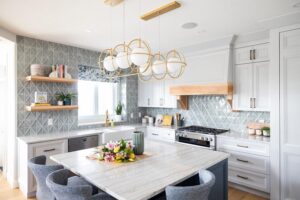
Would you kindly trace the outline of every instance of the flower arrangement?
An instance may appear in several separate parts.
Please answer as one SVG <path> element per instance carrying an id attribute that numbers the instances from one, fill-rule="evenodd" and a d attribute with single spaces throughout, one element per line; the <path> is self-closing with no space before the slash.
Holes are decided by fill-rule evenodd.
<path id="1" fill-rule="evenodd" d="M 117 142 L 110 142 L 108 143 L 104 146 L 99 148 L 99 160 L 107 162 L 120 162 L 118 163 L 125 162 L 131 162 L 135 161 L 135 155 L 133 149 L 133 145 L 129 142 L 127 142 L 122 139 L 121 141 Z"/>

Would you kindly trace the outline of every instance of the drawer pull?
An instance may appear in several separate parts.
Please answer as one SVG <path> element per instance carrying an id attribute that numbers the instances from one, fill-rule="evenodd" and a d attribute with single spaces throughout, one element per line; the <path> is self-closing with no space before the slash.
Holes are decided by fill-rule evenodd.
<path id="1" fill-rule="evenodd" d="M 243 179 L 248 180 L 249 178 L 244 176 L 238 175 L 236 175 L 237 177 Z"/>
<path id="2" fill-rule="evenodd" d="M 245 148 L 250 148 L 248 146 L 242 145 L 237 144 L 238 147 Z"/>
<path id="3" fill-rule="evenodd" d="M 245 160 L 244 160 L 237 158 L 236 160 L 240 162 L 249 163 L 249 161 Z"/>
<path id="4" fill-rule="evenodd" d="M 158 136 L 158 134 L 152 133 L 152 135 L 157 136 Z"/>
<path id="5" fill-rule="evenodd" d="M 57 149 L 54 148 L 45 150 L 43 151 L 45 152 L 55 151 Z"/>

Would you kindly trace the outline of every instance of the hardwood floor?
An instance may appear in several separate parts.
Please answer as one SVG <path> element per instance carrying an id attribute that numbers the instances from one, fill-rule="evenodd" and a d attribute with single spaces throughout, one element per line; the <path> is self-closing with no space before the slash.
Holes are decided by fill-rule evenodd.
<path id="1" fill-rule="evenodd" d="M 1 173 L 0 174 L 0 200 L 24 200 L 28 199 L 24 197 L 22 193 L 19 189 L 11 189 L 7 182 L 6 181 L 3 177 Z M 265 200 L 267 199 L 245 192 L 241 191 L 237 189 L 231 188 L 229 188 L 229 200 Z M 27 200 L 37 200 L 34 198 L 30 198 Z"/>

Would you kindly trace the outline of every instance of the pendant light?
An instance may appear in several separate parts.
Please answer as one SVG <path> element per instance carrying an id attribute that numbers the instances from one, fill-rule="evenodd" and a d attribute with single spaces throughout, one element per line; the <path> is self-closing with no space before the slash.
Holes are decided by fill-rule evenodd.
<path id="1" fill-rule="evenodd" d="M 172 50 L 168 52 L 166 57 L 167 61 L 167 69 L 168 75 L 172 78 L 179 78 L 183 73 L 186 66 L 186 62 L 184 56 L 180 54 L 180 53 L 175 50 Z"/>
<path id="2" fill-rule="evenodd" d="M 123 5 L 123 39 L 124 43 L 117 45 L 114 49 L 115 52 L 117 52 L 116 61 L 117 66 L 122 69 L 126 69 L 130 67 L 132 63 L 130 59 L 129 60 L 129 56 L 131 53 L 131 49 L 126 45 L 125 41 L 126 37 L 125 30 L 125 0 L 124 0 Z"/>

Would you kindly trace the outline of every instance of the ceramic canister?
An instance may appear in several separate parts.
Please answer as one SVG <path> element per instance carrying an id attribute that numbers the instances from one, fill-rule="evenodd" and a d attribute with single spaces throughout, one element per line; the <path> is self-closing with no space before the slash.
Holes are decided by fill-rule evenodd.
<path id="1" fill-rule="evenodd" d="M 142 155 L 144 151 L 144 133 L 140 131 L 136 131 L 133 133 L 133 137 L 134 153 L 137 155 Z"/>

